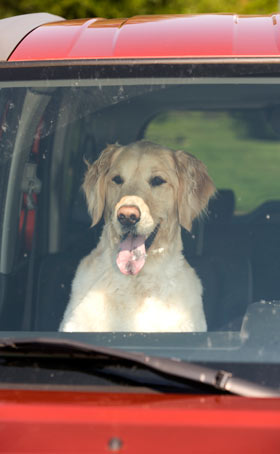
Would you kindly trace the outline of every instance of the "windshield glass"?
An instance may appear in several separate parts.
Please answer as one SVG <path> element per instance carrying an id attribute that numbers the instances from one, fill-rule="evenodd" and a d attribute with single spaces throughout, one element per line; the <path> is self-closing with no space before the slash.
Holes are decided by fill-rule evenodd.
<path id="1" fill-rule="evenodd" d="M 39 335 L 80 339 L 91 343 L 198 362 L 222 364 L 225 369 L 228 363 L 248 364 L 279 363 L 280 279 L 280 192 L 279 179 L 280 157 L 280 77 L 167 77 L 149 76 L 109 78 L 95 76 L 82 79 L 82 69 L 79 78 L 51 76 L 43 81 L 30 76 L 23 80 L 0 82 L 0 225 L 1 245 L 0 268 L 0 326 L 3 336 Z"/>

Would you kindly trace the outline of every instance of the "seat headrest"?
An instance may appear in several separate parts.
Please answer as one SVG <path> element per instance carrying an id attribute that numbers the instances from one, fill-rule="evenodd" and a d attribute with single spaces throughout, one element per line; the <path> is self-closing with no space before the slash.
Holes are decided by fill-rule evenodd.
<path id="1" fill-rule="evenodd" d="M 79 188 L 74 199 L 74 200 L 72 208 L 72 215 L 71 220 L 85 225 L 86 226 L 90 226 L 92 221 L 88 212 L 86 199 L 84 194 L 83 193 L 81 188 Z"/>
<path id="2" fill-rule="evenodd" d="M 217 191 L 216 195 L 210 200 L 207 211 L 208 215 L 206 219 L 206 222 L 216 223 L 220 223 L 229 222 L 234 214 L 235 206 L 235 200 L 234 191 L 227 189 L 222 189 Z"/>

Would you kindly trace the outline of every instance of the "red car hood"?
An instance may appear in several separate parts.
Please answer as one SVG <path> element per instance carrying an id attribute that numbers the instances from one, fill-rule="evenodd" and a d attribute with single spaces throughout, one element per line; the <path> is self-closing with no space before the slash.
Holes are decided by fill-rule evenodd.
<path id="1" fill-rule="evenodd" d="M 280 399 L 253 399 L 228 396 L 193 396 L 128 393 L 111 393 L 9 390 L 1 390 L 0 395 L 1 452 L 9 453 L 22 452 L 34 453 L 43 452 L 54 453 L 77 452 L 106 453 L 110 452 L 131 453 L 135 454 L 140 453 L 217 453 L 221 452 L 234 453 L 278 453 L 280 444 Z"/>

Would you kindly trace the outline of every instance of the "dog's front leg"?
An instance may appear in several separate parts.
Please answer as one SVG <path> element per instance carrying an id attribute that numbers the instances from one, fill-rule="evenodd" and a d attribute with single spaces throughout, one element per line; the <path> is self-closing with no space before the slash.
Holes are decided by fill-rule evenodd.
<path id="1" fill-rule="evenodd" d="M 103 292 L 95 290 L 90 290 L 82 300 L 78 301 L 71 298 L 70 302 L 59 328 L 59 331 L 68 332 L 98 332 L 111 331 L 110 320 L 110 315 L 107 310 L 108 306 L 106 296 Z"/>

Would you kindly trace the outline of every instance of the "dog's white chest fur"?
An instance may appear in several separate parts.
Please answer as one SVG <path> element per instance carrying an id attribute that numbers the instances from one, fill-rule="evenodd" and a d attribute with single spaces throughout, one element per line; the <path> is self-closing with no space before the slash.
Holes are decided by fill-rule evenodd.
<path id="1" fill-rule="evenodd" d="M 116 266 L 112 268 L 112 259 L 109 253 L 105 251 L 96 259 L 98 252 L 93 251 L 91 255 L 85 258 L 80 265 L 73 283 L 72 292 L 72 297 L 60 327 L 61 331 L 81 331 L 108 332 L 112 331 L 135 332 L 177 332 L 206 331 L 206 326 L 201 297 L 202 291 L 200 282 L 193 269 L 189 267 L 180 254 L 171 262 L 154 256 L 149 263 L 148 259 L 144 269 L 136 276 L 128 276 L 122 275 Z M 156 266 L 155 262 L 159 262 L 160 266 Z"/>

